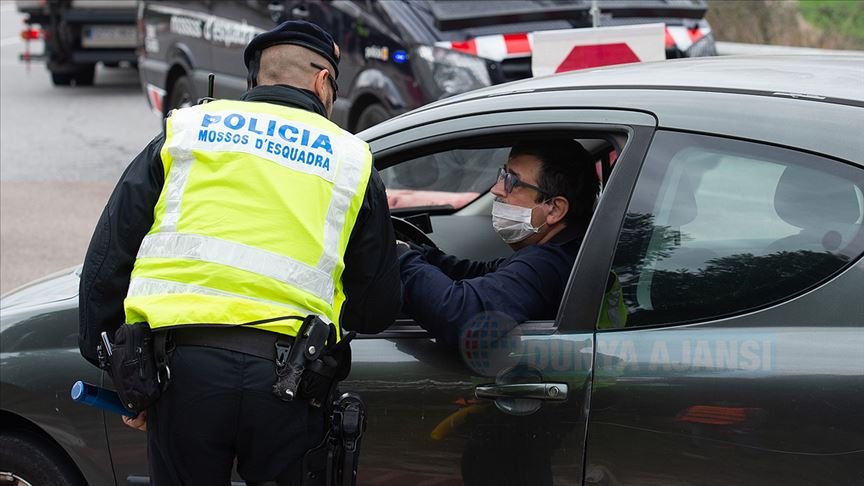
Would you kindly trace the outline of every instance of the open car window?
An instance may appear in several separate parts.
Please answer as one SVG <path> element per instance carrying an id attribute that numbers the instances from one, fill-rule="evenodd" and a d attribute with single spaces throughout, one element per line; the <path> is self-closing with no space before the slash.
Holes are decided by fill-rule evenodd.
<path id="1" fill-rule="evenodd" d="M 512 133 L 489 136 L 472 136 L 466 133 L 449 140 L 436 141 L 422 146 L 406 146 L 401 153 L 392 153 L 378 159 L 381 176 L 386 188 L 389 206 L 394 215 L 405 218 L 425 229 L 426 234 L 445 254 L 472 261 L 490 261 L 509 256 L 513 251 L 492 228 L 491 211 L 493 198 L 489 191 L 495 183 L 499 168 L 506 165 L 511 147 L 528 139 L 558 137 L 576 139 L 592 156 L 589 162 L 596 172 L 600 188 L 604 186 L 615 165 L 619 153 L 627 142 L 627 138 L 617 133 L 592 133 L 588 137 L 584 131 L 578 135 L 563 130 L 557 133 Z M 549 332 L 557 327 L 553 319 L 538 316 L 519 323 L 521 331 L 535 334 Z M 388 329 L 388 333 L 426 335 L 410 313 L 404 312 L 395 325 Z M 428 223 L 419 222 L 425 216 Z"/>
<path id="2" fill-rule="evenodd" d="M 494 185 L 498 168 L 506 164 L 510 149 L 510 145 L 476 148 L 453 148 L 409 159 L 381 170 L 380 174 L 385 185 L 390 209 L 409 209 L 424 208 L 448 211 L 457 211 L 478 199 Z M 599 180 L 604 184 L 617 158 L 617 152 L 609 142 L 601 139 L 583 139 L 579 142 L 597 158 L 595 164 Z"/>

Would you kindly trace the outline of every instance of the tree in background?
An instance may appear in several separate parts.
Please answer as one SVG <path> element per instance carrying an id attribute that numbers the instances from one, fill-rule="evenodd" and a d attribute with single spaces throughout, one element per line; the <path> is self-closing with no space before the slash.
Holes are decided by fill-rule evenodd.
<path id="1" fill-rule="evenodd" d="M 711 24 L 715 37 L 721 41 L 836 49 L 864 49 L 864 1 L 860 0 L 709 0 L 709 10 L 706 17 Z"/>

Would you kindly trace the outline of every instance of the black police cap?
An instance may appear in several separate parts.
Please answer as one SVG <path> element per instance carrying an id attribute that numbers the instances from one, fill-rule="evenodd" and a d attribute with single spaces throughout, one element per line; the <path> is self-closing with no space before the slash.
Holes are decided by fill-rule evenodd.
<path id="1" fill-rule="evenodd" d="M 338 77 L 339 52 L 331 35 L 315 24 L 301 20 L 290 20 L 282 23 L 273 29 L 255 36 L 246 47 L 244 53 L 244 62 L 248 70 L 251 61 L 255 59 L 257 53 L 267 48 L 275 45 L 286 44 L 298 45 L 316 52 L 330 62 L 336 72 L 333 73 L 334 78 Z"/>

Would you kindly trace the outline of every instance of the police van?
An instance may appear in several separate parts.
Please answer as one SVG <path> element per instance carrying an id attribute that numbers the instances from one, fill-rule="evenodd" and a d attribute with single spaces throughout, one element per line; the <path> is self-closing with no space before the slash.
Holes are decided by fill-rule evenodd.
<path id="1" fill-rule="evenodd" d="M 534 32 L 587 27 L 664 23 L 666 58 L 715 55 L 715 43 L 710 27 L 704 18 L 707 6 L 704 0 L 596 0 L 599 11 L 592 11 L 593 0 L 518 0 L 503 2 L 472 0 L 196 0 L 192 1 L 144 0 L 139 9 L 139 68 L 141 83 L 151 108 L 162 116 L 175 107 L 188 106 L 207 94 L 208 73 L 216 73 L 215 98 L 237 98 L 246 90 L 246 73 L 242 53 L 249 39 L 287 19 L 306 19 L 332 33 L 342 52 L 339 81 L 340 96 L 333 109 L 333 120 L 348 131 L 357 132 L 389 118 L 438 99 L 485 86 L 530 77 Z"/>

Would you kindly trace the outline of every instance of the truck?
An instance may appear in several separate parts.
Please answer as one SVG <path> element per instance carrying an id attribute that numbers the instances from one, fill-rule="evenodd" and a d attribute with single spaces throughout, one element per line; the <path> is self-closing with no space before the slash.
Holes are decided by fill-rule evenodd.
<path id="1" fill-rule="evenodd" d="M 256 34 L 269 30 L 284 20 L 309 20 L 331 33 L 341 48 L 339 95 L 333 109 L 333 122 L 354 133 L 432 101 L 485 86 L 531 77 L 532 34 L 539 31 L 661 23 L 665 26 L 665 58 L 697 57 L 716 54 L 714 37 L 705 16 L 708 6 L 705 0 L 510 0 L 503 2 L 469 0 L 142 0 L 140 9 L 141 49 L 139 76 L 151 110 L 163 117 L 172 109 L 192 105 L 206 92 L 209 72 L 216 75 L 216 98 L 238 98 L 247 87 L 243 53 L 245 46 Z"/>
<path id="2" fill-rule="evenodd" d="M 136 47 L 137 43 L 137 0 L 16 0 L 16 7 L 25 17 L 26 28 L 21 36 L 28 41 L 42 38 L 44 42 L 44 58 L 54 86 L 88 86 L 93 84 L 97 62 L 113 68 L 127 62 L 131 66 L 137 65 Z M 28 62 L 33 58 L 27 50 L 21 57 Z"/>

